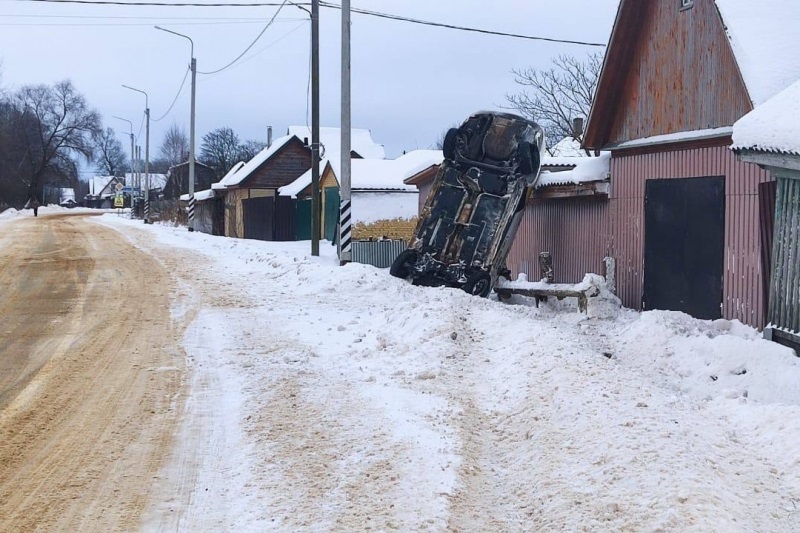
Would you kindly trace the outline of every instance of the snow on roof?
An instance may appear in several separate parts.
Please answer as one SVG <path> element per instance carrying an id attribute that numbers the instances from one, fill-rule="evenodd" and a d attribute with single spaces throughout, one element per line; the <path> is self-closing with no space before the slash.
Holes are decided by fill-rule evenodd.
<path id="1" fill-rule="evenodd" d="M 104 190 L 112 181 L 116 179 L 115 176 L 95 176 L 89 180 L 89 194 L 93 196 L 97 196 L 104 192 Z"/>
<path id="2" fill-rule="evenodd" d="M 759 0 L 755 3 L 751 0 L 715 0 L 732 45 L 734 53 L 752 101 L 756 107 L 761 104 L 800 78 L 800 42 L 797 37 L 797 28 L 800 23 L 800 2 L 793 0 Z"/>
<path id="3" fill-rule="evenodd" d="M 800 155 L 800 124 L 797 119 L 800 115 L 800 80 L 799 80 L 737 121 L 733 127 L 733 149 L 754 149 L 764 151 L 790 153 Z"/>
<path id="4" fill-rule="evenodd" d="M 212 189 L 218 190 L 226 187 L 225 183 L 229 183 L 233 180 L 232 176 L 240 171 L 247 163 L 240 161 L 233 166 L 217 183 L 212 184 Z"/>
<path id="5" fill-rule="evenodd" d="M 201 191 L 194 193 L 195 201 L 205 201 L 214 198 L 216 195 L 214 189 L 209 189 Z M 180 201 L 189 201 L 189 194 L 184 194 L 180 196 Z"/>
<path id="6" fill-rule="evenodd" d="M 285 196 L 295 197 L 312 183 L 312 169 L 311 168 L 291 183 L 278 189 L 278 195 Z M 330 161 L 326 159 L 322 159 L 320 162 L 320 176 L 323 176 L 326 166 L 330 164 Z"/>
<path id="7" fill-rule="evenodd" d="M 427 168 L 441 163 L 444 159 L 443 152 L 436 150 L 416 150 L 407 153 L 396 159 L 391 160 L 381 159 L 351 159 L 351 190 L 409 191 L 416 192 L 416 186 L 403 183 L 405 179 Z M 311 184 L 311 169 L 290 184 L 279 189 L 279 194 L 283 196 L 295 196 Z M 321 160 L 320 165 L 320 174 L 324 173 L 326 166 L 330 165 L 338 181 L 341 177 L 339 158 L 328 160 Z"/>
<path id="8" fill-rule="evenodd" d="M 162 189 L 166 186 L 167 178 L 168 178 L 166 174 L 156 173 L 150 173 L 149 176 L 151 189 Z M 133 183 L 135 173 L 125 173 L 125 183 Z M 141 173 L 142 179 L 142 183 L 144 183 L 145 176 L 143 172 Z"/>
<path id="9" fill-rule="evenodd" d="M 287 135 L 274 140 L 272 144 L 262 150 L 246 163 L 233 172 L 229 172 L 216 184 L 211 188 L 220 189 L 239 185 L 243 181 L 254 171 L 291 140 L 296 136 L 291 135 Z M 238 167 L 238 164 L 233 167 Z"/>
<path id="10" fill-rule="evenodd" d="M 538 188 L 556 185 L 575 184 L 588 182 L 605 180 L 610 170 L 611 152 L 602 152 L 599 157 L 588 157 L 580 159 L 574 169 L 568 171 L 556 172 L 542 171 L 536 186 Z"/>
<path id="11" fill-rule="evenodd" d="M 588 157 L 585 150 L 582 149 L 580 142 L 571 137 L 566 137 L 551 147 L 548 151 L 553 158 L 572 157 Z"/>
<path id="12" fill-rule="evenodd" d="M 375 143 L 372 138 L 370 130 L 364 129 L 351 129 L 351 150 L 357 153 L 362 157 L 366 159 L 385 159 L 385 150 L 383 146 Z M 323 153 L 321 157 L 332 160 L 339 160 L 341 149 L 341 129 L 332 127 L 320 127 L 320 141 Z M 311 129 L 307 126 L 290 126 L 288 129 L 288 135 L 294 135 L 302 140 L 306 138 L 311 140 Z"/>
<path id="13" fill-rule="evenodd" d="M 413 150 L 393 160 L 352 160 L 351 188 L 363 190 L 394 190 L 417 191 L 416 187 L 404 183 L 405 179 L 425 169 L 437 164 L 441 164 L 444 159 L 443 152 L 436 150 Z"/>

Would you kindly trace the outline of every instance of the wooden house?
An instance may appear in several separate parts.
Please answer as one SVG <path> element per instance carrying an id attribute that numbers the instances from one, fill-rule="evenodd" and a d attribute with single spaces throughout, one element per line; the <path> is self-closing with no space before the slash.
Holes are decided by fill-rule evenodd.
<path id="1" fill-rule="evenodd" d="M 294 240 L 298 238 L 310 238 L 311 202 L 295 202 L 291 195 L 278 195 L 279 189 L 304 180 L 311 182 L 311 148 L 309 144 L 310 132 L 306 126 L 293 126 L 288 129 L 286 136 L 279 138 L 236 171 L 231 173 L 212 187 L 225 197 L 225 235 L 231 237 L 267 240 Z M 324 164 L 321 179 L 321 199 L 323 207 L 323 237 L 334 234 L 339 207 L 338 185 L 334 179 L 326 178 Z M 373 141 L 369 130 L 353 129 L 352 136 L 353 157 L 384 157 L 384 148 Z M 321 128 L 320 137 L 321 151 L 335 157 L 339 156 L 340 132 L 339 128 Z M 325 216 L 330 212 L 335 212 L 337 216 Z"/>
<path id="2" fill-rule="evenodd" d="M 163 186 L 163 199 L 170 200 L 177 200 L 183 195 L 189 193 L 189 161 L 170 167 L 166 182 Z M 217 181 L 218 178 L 214 169 L 197 161 L 195 163 L 195 175 L 194 192 L 210 189 L 212 184 Z M 155 182 L 151 181 L 151 190 Z"/>
<path id="3" fill-rule="evenodd" d="M 767 326 L 764 331 L 766 337 L 791 346 L 800 352 L 800 123 L 800 80 L 751 112 L 734 124 L 733 137 L 734 148 L 740 160 L 758 164 L 776 178 L 776 187 L 774 227 L 772 234 L 765 235 L 764 240 L 771 245 L 772 254 L 767 315 Z"/>
<path id="4" fill-rule="evenodd" d="M 738 0 L 621 0 L 584 138 L 585 149 L 610 151 L 608 194 L 537 200 L 529 205 L 508 265 L 514 270 L 536 275 L 536 259 L 540 251 L 552 252 L 556 281 L 578 282 L 586 272 L 601 272 L 606 255 L 616 260 L 616 291 L 626 306 L 636 309 L 661 309 L 683 311 L 701 318 L 733 318 L 757 327 L 765 326 L 769 255 L 761 227 L 772 224 L 769 202 L 771 175 L 755 165 L 739 161 L 730 149 L 733 123 L 800 76 L 799 43 L 790 33 L 769 30 L 786 19 L 800 21 L 800 3 L 769 0 L 755 3 Z"/>

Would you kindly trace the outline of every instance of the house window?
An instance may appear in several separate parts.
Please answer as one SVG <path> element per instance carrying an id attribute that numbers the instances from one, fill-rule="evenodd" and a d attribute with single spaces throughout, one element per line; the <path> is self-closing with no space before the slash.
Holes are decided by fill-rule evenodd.
<path id="1" fill-rule="evenodd" d="M 694 5 L 694 0 L 679 0 L 680 2 L 680 9 L 681 11 L 691 9 Z"/>

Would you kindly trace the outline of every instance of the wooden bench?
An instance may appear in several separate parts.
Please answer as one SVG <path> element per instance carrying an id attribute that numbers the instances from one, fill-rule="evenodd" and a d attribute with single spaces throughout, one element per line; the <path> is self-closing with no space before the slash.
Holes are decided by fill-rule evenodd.
<path id="1" fill-rule="evenodd" d="M 523 284 L 511 283 L 497 287 L 493 290 L 497 293 L 500 300 L 507 300 L 514 294 L 536 298 L 537 308 L 540 301 L 545 301 L 549 297 L 554 297 L 560 300 L 570 297 L 578 298 L 578 307 L 580 312 L 587 312 L 588 298 L 598 295 L 600 290 L 594 285 L 581 283 L 577 284 L 559 284 L 543 282 L 526 282 Z"/>

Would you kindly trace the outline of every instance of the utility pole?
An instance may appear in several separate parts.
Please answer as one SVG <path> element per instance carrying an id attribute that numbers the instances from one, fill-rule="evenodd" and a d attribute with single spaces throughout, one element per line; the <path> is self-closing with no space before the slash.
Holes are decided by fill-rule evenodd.
<path id="1" fill-rule="evenodd" d="M 195 199 L 194 195 L 195 183 L 195 122 L 196 80 L 196 59 L 193 53 L 193 44 L 192 42 L 191 73 L 191 98 L 190 121 L 190 143 L 189 166 L 189 199 L 188 230 L 194 232 L 194 221 Z"/>
<path id="2" fill-rule="evenodd" d="M 319 93 L 320 89 L 319 70 L 319 0 L 312 0 L 312 12 L 311 16 L 312 30 L 312 70 L 311 74 L 312 80 L 312 101 L 311 105 L 312 111 L 312 216 L 312 256 L 319 256 L 319 243 L 321 230 L 320 225 L 321 218 L 320 207 L 320 189 L 319 185 L 320 174 L 319 170 L 320 128 Z"/>
<path id="3" fill-rule="evenodd" d="M 190 41 L 191 47 L 190 55 L 191 59 L 190 65 L 192 77 L 191 86 L 190 132 L 189 173 L 189 199 L 188 230 L 194 232 L 194 218 L 195 200 L 194 196 L 195 178 L 195 115 L 196 83 L 197 65 L 194 53 L 194 44 L 192 39 L 186 35 L 157 26 L 155 26 L 156 29 L 170 33 L 184 38 Z"/>
<path id="4" fill-rule="evenodd" d="M 342 15 L 341 81 L 341 193 L 339 219 L 339 245 L 338 245 L 340 264 L 344 265 L 352 260 L 351 243 L 351 122 L 351 62 L 350 43 L 351 21 L 350 0 L 342 0 L 341 10 Z"/>
<path id="5" fill-rule="evenodd" d="M 132 122 L 130 120 L 117 116 L 112 117 L 125 122 L 129 124 L 130 131 L 129 136 L 130 134 L 131 150 L 131 175 L 134 176 L 134 164 L 136 156 L 135 149 L 134 135 L 132 130 L 133 126 Z"/>
<path id="6" fill-rule="evenodd" d="M 149 224 L 149 188 L 150 184 L 149 175 L 149 141 L 150 119 L 149 99 L 148 94 L 144 91 L 127 85 L 123 85 L 124 88 L 144 94 L 145 98 L 146 132 L 145 159 L 145 190 L 144 199 L 145 203 L 144 208 L 143 221 L 145 224 Z M 138 186 L 141 190 L 141 180 L 139 180 Z"/>

